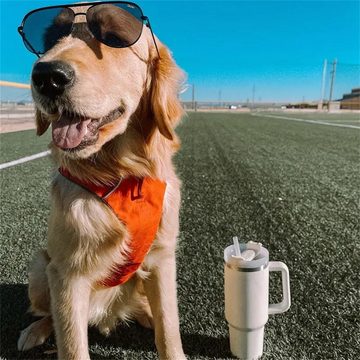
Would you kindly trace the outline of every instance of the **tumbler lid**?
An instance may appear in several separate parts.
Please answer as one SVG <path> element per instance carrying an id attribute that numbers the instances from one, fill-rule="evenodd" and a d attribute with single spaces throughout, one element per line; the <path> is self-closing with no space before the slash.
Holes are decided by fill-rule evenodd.
<path id="1" fill-rule="evenodd" d="M 251 260 L 247 260 L 247 258 L 239 255 L 237 250 L 234 244 L 227 247 L 224 251 L 224 258 L 225 264 L 231 268 L 241 271 L 259 271 L 264 269 L 267 267 L 269 260 L 269 254 L 267 249 L 263 247 L 261 243 L 257 243 L 251 241 L 247 243 L 243 243 L 239 244 L 240 250 L 243 255 L 249 250 L 255 253 Z"/>

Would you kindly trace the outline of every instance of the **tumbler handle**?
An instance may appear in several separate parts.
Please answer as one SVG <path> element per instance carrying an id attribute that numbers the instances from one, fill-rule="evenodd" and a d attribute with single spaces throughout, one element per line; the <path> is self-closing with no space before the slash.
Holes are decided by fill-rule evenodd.
<path id="1" fill-rule="evenodd" d="M 275 261 L 269 261 L 269 271 L 281 271 L 282 275 L 282 288 L 283 298 L 281 302 L 276 304 L 270 304 L 268 312 L 270 314 L 277 314 L 282 313 L 286 311 L 290 308 L 291 303 L 290 290 L 289 271 L 287 266 L 283 262 Z"/>

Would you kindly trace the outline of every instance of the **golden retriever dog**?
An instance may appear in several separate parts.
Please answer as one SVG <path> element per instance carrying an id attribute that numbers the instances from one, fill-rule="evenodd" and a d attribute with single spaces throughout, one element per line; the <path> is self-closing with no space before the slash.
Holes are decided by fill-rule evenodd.
<path id="1" fill-rule="evenodd" d="M 183 72 L 178 68 L 166 46 L 153 36 L 151 28 L 144 26 L 138 41 L 126 47 L 110 47 L 90 34 L 89 23 L 84 16 L 90 5 L 72 5 L 58 16 L 56 22 L 66 24 L 67 11 L 74 12 L 72 32 L 51 43 L 51 33 L 48 47 L 32 69 L 32 91 L 36 109 L 37 134 L 42 135 L 50 126 L 53 140 L 50 145 L 52 156 L 61 173 L 56 172 L 52 184 L 47 246 L 35 256 L 29 271 L 29 294 L 32 314 L 43 317 L 23 330 L 18 341 L 18 350 L 27 350 L 43 343 L 55 331 L 58 359 L 90 360 L 88 348 L 88 325 L 96 326 L 102 334 L 108 335 L 119 322 L 134 319 L 144 326 L 154 328 L 156 346 L 161 359 L 185 359 L 180 337 L 177 305 L 175 252 L 179 226 L 180 184 L 172 163 L 172 157 L 179 147 L 179 141 L 174 130 L 183 113 L 178 97 L 179 88 L 183 81 Z M 117 284 L 115 279 L 122 267 L 127 266 L 133 250 L 133 235 L 128 226 L 104 200 L 108 195 L 102 197 L 88 188 L 114 190 L 127 179 L 164 184 L 164 192 L 138 188 L 138 194 L 128 201 L 142 205 L 142 191 L 148 191 L 158 204 L 159 220 L 152 229 L 154 235 L 148 249 L 143 250 L 143 258 L 123 283 Z M 152 211 L 144 208 L 136 221 L 130 213 L 128 222 L 138 222 L 140 227 L 153 216 Z"/>

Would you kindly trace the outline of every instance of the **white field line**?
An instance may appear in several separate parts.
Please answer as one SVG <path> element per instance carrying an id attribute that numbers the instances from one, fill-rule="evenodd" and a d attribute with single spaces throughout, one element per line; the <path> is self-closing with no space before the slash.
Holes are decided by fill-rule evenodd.
<path id="1" fill-rule="evenodd" d="M 49 150 L 40 153 L 25 157 L 21 158 L 17 160 L 1 164 L 0 165 L 0 170 L 10 167 L 20 164 L 30 161 L 40 158 L 48 156 L 50 153 L 50 151 Z"/>
<path id="2" fill-rule="evenodd" d="M 258 114 L 252 114 L 250 115 L 256 116 L 265 117 L 282 119 L 294 121 L 304 122 L 316 124 L 331 126 L 346 128 L 359 129 L 360 129 L 360 126 L 358 126 L 343 124 L 332 123 L 321 121 L 314 120 L 310 120 L 295 118 L 283 116 L 273 115 L 268 115 L 262 114 L 256 113 Z"/>

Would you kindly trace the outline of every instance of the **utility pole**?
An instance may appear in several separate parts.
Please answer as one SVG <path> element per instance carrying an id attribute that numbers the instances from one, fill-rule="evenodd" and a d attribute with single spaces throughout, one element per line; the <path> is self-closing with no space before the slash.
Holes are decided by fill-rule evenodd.
<path id="1" fill-rule="evenodd" d="M 220 89 L 219 92 L 218 98 L 219 106 L 220 107 L 223 105 L 221 104 L 222 98 L 222 92 Z"/>
<path id="2" fill-rule="evenodd" d="M 323 104 L 325 96 L 325 91 L 326 79 L 327 63 L 327 59 L 325 59 L 324 62 L 323 67 L 322 80 L 321 93 L 321 97 L 318 106 L 318 110 L 322 110 L 323 108 Z"/>
<path id="3" fill-rule="evenodd" d="M 192 84 L 192 109 L 195 110 L 195 84 Z"/>
<path id="4" fill-rule="evenodd" d="M 255 94 L 255 92 L 256 88 L 255 90 L 255 85 L 254 83 L 252 90 L 252 108 L 254 109 Z"/>
<path id="5" fill-rule="evenodd" d="M 331 80 L 330 91 L 329 100 L 328 111 L 330 108 L 330 104 L 332 100 L 334 84 L 335 80 L 336 70 L 337 63 L 337 59 L 336 58 L 333 62 L 333 70 L 331 72 Z"/>

